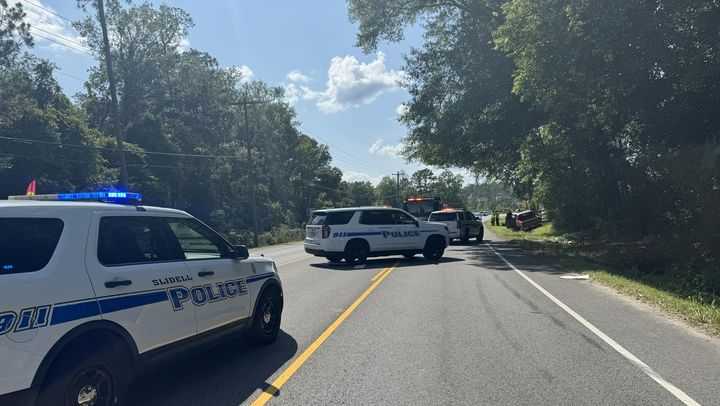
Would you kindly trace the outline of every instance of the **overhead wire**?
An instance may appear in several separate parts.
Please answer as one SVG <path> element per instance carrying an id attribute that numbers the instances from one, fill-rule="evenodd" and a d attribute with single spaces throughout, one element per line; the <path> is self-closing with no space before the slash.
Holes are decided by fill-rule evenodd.
<path id="1" fill-rule="evenodd" d="M 34 7 L 38 9 L 40 9 L 56 16 L 67 21 L 72 22 L 74 21 L 62 15 L 53 10 L 34 2 L 35 1 L 25 0 L 21 0 L 21 1 Z"/>

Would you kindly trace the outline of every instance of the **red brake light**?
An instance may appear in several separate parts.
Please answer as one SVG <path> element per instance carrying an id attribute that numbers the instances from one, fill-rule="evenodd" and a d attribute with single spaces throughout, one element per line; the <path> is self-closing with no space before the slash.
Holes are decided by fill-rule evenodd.
<path id="1" fill-rule="evenodd" d="M 326 225 L 325 224 L 322 228 L 322 238 L 324 239 L 329 238 L 330 234 L 330 227 Z"/>

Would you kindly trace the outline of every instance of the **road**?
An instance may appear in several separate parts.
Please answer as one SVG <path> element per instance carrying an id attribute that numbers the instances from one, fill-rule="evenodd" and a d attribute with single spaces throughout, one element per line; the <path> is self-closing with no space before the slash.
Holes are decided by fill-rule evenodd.
<path id="1" fill-rule="evenodd" d="M 440 263 L 394 258 L 371 260 L 365 267 L 332 267 L 323 260 L 306 255 L 298 243 L 255 250 L 277 260 L 285 288 L 286 302 L 280 338 L 272 347 L 253 348 L 238 339 L 159 365 L 132 385 L 132 405 L 229 405 L 269 403 L 273 405 L 440 405 L 645 405 L 720 404 L 720 342 L 695 332 L 648 309 L 589 282 L 563 279 L 550 258 L 530 255 L 486 232 L 486 243 L 451 246 Z"/>

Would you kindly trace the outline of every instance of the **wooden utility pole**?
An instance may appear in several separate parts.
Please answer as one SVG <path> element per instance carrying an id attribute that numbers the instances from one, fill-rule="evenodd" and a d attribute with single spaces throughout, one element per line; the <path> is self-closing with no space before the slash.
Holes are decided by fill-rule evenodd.
<path id="1" fill-rule="evenodd" d="M 255 247 L 257 247 L 259 242 L 258 238 L 260 230 L 259 221 L 257 214 L 257 200 L 256 195 L 257 183 L 255 167 L 252 158 L 252 144 L 255 138 L 251 136 L 249 123 L 248 108 L 249 105 L 258 105 L 268 103 L 266 100 L 250 100 L 246 91 L 244 99 L 234 104 L 239 105 L 243 107 L 245 137 L 246 141 L 247 157 L 249 168 L 249 174 L 251 201 L 251 214 L 253 221 L 253 242 Z"/>
<path id="2" fill-rule="evenodd" d="M 128 177 L 126 157 L 124 149 L 122 129 L 120 128 L 117 93 L 116 84 L 112 67 L 112 59 L 110 46 L 108 36 L 103 0 L 96 0 L 96 5 L 98 13 L 98 17 L 102 32 L 106 71 L 108 78 L 111 101 L 111 109 L 110 109 L 112 121 L 111 128 L 116 141 L 119 156 L 120 166 L 120 187 L 124 189 L 128 188 Z"/>
<path id="3" fill-rule="evenodd" d="M 400 171 L 391 174 L 396 177 L 396 207 L 400 208 L 402 206 L 401 199 L 400 177 L 403 173 Z"/>

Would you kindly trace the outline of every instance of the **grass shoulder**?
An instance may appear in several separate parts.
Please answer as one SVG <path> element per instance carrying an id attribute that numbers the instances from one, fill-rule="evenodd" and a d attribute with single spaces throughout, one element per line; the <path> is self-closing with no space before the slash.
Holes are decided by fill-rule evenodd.
<path id="1" fill-rule="evenodd" d="M 498 236 L 514 241 L 526 250 L 543 255 L 551 255 L 558 258 L 558 265 L 563 271 L 568 272 L 587 274 L 593 282 L 609 287 L 621 294 L 629 296 L 681 319 L 714 335 L 720 335 L 720 296 L 714 286 L 717 282 L 709 281 L 702 273 L 678 270 L 654 269 L 647 269 L 633 265 L 633 261 L 642 261 L 633 249 L 628 249 L 627 245 L 593 241 L 576 241 L 554 230 L 550 222 L 530 232 L 511 231 L 503 226 L 493 226 L 486 222 L 486 227 Z M 623 256 L 622 261 L 617 261 L 619 256 Z"/>

